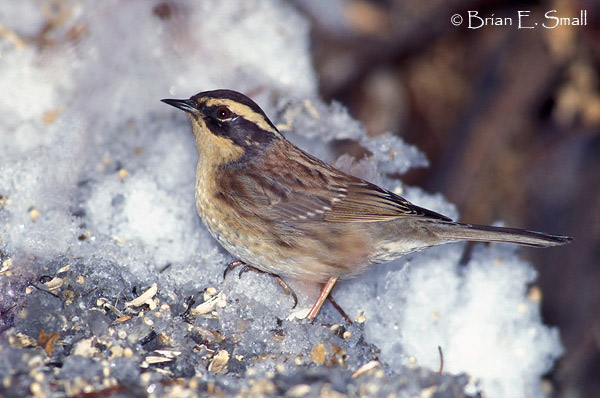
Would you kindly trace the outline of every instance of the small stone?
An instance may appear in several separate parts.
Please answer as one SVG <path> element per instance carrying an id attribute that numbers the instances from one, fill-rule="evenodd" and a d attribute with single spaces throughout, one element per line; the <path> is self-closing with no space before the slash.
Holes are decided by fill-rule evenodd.
<path id="1" fill-rule="evenodd" d="M 292 321 L 295 319 L 305 319 L 308 315 L 311 309 L 311 307 L 306 307 L 308 308 L 303 308 L 292 311 L 288 317 L 287 318 L 288 321 Z"/>
<path id="2" fill-rule="evenodd" d="M 226 370 L 230 355 L 226 350 L 220 350 L 214 355 L 212 360 L 208 367 L 208 371 L 212 372 L 217 373 L 225 372 Z"/>
<path id="3" fill-rule="evenodd" d="M 30 386 L 30 390 L 34 397 L 35 396 L 42 396 L 43 390 L 43 389 L 40 383 L 36 382 L 33 382 Z"/>
<path id="4" fill-rule="evenodd" d="M 59 289 L 63 286 L 64 282 L 63 278 L 58 277 L 54 277 L 53 279 L 43 284 L 51 291 L 55 291 Z"/>
<path id="5" fill-rule="evenodd" d="M 310 393 L 311 389 L 310 385 L 306 384 L 301 384 L 294 386 L 291 388 L 286 392 L 286 396 L 294 398 L 298 398 L 303 397 Z"/>
<path id="6" fill-rule="evenodd" d="M 75 292 L 71 290 L 64 290 L 60 292 L 64 300 L 64 304 L 67 306 L 73 303 L 73 302 L 75 298 Z"/>
<path id="7" fill-rule="evenodd" d="M 103 365 L 102 370 L 102 376 L 106 378 L 110 376 L 110 366 L 108 362 L 109 361 L 103 361 L 102 364 Z"/>
<path id="8" fill-rule="evenodd" d="M 29 336 L 23 333 L 18 332 L 14 336 L 10 335 L 9 338 L 9 342 L 12 346 L 22 348 L 28 347 L 32 347 L 36 345 L 36 340 Z"/>
<path id="9" fill-rule="evenodd" d="M 217 289 L 211 286 L 206 289 L 206 293 L 212 296 L 216 295 L 217 293 Z"/>
<path id="10" fill-rule="evenodd" d="M 124 352 L 124 350 L 122 346 L 116 345 L 117 346 L 112 346 L 110 349 L 111 354 L 109 358 L 110 359 L 121 357 L 123 356 Z"/>
<path id="11" fill-rule="evenodd" d="M 327 383 L 325 383 L 321 389 L 319 393 L 319 396 L 323 398 L 348 398 L 348 396 L 337 391 L 333 389 L 332 388 L 331 384 Z"/>
<path id="12" fill-rule="evenodd" d="M 190 313 L 194 315 L 203 315 L 212 312 L 222 299 L 224 294 L 220 293 L 211 297 L 206 301 L 191 309 Z"/>
<path id="13" fill-rule="evenodd" d="M 98 349 L 93 346 L 93 342 L 91 337 L 86 339 L 83 339 L 76 343 L 73 352 L 74 355 L 78 355 L 84 357 L 93 357 L 97 352 L 98 354 Z"/>
<path id="14" fill-rule="evenodd" d="M 351 377 L 353 378 L 357 378 L 363 375 L 363 374 L 367 374 L 371 372 L 375 369 L 380 369 L 381 365 L 378 361 L 374 360 L 373 360 L 358 368 L 352 375 Z"/>
<path id="15" fill-rule="evenodd" d="M 324 344 L 323 343 L 319 343 L 311 350 L 310 355 L 312 359 L 313 362 L 319 365 L 321 365 L 325 362 L 326 356 L 326 349 Z"/>
<path id="16" fill-rule="evenodd" d="M 140 377 L 141 381 L 145 384 L 149 384 L 151 380 L 152 376 L 152 373 L 148 372 L 145 372 L 140 375 Z"/>
<path id="17" fill-rule="evenodd" d="M 173 343 L 173 339 L 171 335 L 164 333 L 166 332 L 162 332 L 157 335 L 157 337 L 159 342 L 164 346 L 171 346 Z"/>
<path id="18" fill-rule="evenodd" d="M 434 386 L 429 387 L 422 390 L 420 393 L 419 397 L 422 398 L 432 398 L 437 391 L 438 391 L 438 387 L 434 385 Z"/>
<path id="19" fill-rule="evenodd" d="M 126 176 L 127 178 L 128 172 L 126 169 L 121 169 L 118 171 L 118 175 L 122 183 L 124 183 Z"/>
<path id="20" fill-rule="evenodd" d="M 264 379 L 259 379 L 251 386 L 250 391 L 250 396 L 262 397 L 273 394 L 276 390 L 275 386 L 270 380 Z"/>
<path id="21" fill-rule="evenodd" d="M 363 313 L 361 312 L 362 313 L 354 318 L 355 322 L 361 324 L 365 322 L 366 320 L 366 319 Z"/>
<path id="22" fill-rule="evenodd" d="M 2 262 L 2 266 L 0 270 L 0 275 L 7 273 L 13 266 L 13 262 L 12 258 L 8 258 Z"/>
<path id="23" fill-rule="evenodd" d="M 71 266 L 72 265 L 68 264 L 58 270 L 57 274 L 63 273 L 69 271 L 69 270 Z"/>
<path id="24" fill-rule="evenodd" d="M 38 382 L 43 382 L 45 378 L 45 377 L 44 373 L 40 372 L 33 374 L 33 379 Z"/>
<path id="25" fill-rule="evenodd" d="M 130 301 L 125 303 L 126 306 L 137 307 L 147 304 L 154 303 L 151 299 L 156 295 L 158 289 L 156 283 L 154 283 L 141 295 L 134 299 Z"/>
<path id="26" fill-rule="evenodd" d="M 33 223 L 40 215 L 40 212 L 36 209 L 35 208 L 29 211 L 29 215 Z"/>
<path id="27" fill-rule="evenodd" d="M 174 359 L 160 356 L 147 356 L 145 359 L 145 361 L 149 364 L 155 364 L 167 362 L 170 362 Z"/>

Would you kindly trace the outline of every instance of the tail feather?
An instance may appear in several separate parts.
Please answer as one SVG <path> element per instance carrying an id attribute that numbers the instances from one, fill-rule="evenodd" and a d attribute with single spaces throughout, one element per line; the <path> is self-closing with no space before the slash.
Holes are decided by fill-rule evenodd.
<path id="1" fill-rule="evenodd" d="M 554 235 L 532 231 L 512 228 L 453 223 L 453 226 L 445 225 L 442 227 L 433 229 L 433 232 L 441 239 L 453 241 L 459 240 L 476 241 L 497 242 L 512 243 L 527 246 L 544 248 L 543 247 L 559 246 L 572 242 L 572 238 L 560 235 Z M 437 225 L 444 225 L 440 223 Z"/>

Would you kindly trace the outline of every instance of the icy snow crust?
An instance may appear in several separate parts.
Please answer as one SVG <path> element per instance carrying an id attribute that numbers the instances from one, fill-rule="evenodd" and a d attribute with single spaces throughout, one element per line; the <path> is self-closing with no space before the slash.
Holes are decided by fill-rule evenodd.
<path id="1" fill-rule="evenodd" d="M 354 280 L 339 283 L 333 295 L 355 322 L 349 326 L 328 303 L 314 325 L 292 317 L 292 301 L 269 276 L 252 273 L 221 275 L 226 264 L 233 260 L 207 233 L 196 214 L 193 195 L 196 153 L 186 116 L 158 101 L 162 98 L 185 98 L 207 89 L 231 88 L 251 95 L 294 143 L 331 163 L 395 191 L 422 206 L 456 217 L 455 209 L 439 195 L 430 195 L 384 176 L 427 164 L 421 152 L 391 135 L 369 139 L 341 105 L 320 102 L 310 58 L 307 22 L 287 3 L 272 1 L 216 1 L 159 3 L 143 1 L 64 2 L 44 13 L 37 0 L 5 3 L 0 12 L 0 23 L 14 33 L 0 40 L 0 314 L 0 392 L 7 397 L 27 392 L 57 396 L 103 390 L 138 396 L 159 396 L 187 389 L 192 394 L 249 392 L 275 396 L 290 392 L 312 396 L 331 389 L 349 395 L 375 396 L 395 392 L 399 397 L 438 392 L 451 396 L 478 395 L 515 398 L 541 396 L 540 379 L 562 352 L 557 331 L 541 324 L 537 295 L 527 289 L 537 276 L 531 266 L 520 259 L 512 246 L 479 244 L 467 264 L 460 265 L 463 245 L 455 244 L 431 249 L 373 269 Z M 333 159 L 331 147 L 339 139 L 355 139 L 374 156 L 357 160 L 347 155 Z M 309 307 L 319 287 L 290 281 L 300 297 L 299 309 Z M 435 375 L 440 366 L 439 345 L 443 354 L 443 375 Z"/>

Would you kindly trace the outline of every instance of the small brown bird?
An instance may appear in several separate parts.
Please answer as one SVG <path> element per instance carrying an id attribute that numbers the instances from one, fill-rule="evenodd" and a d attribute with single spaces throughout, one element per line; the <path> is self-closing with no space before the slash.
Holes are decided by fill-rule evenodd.
<path id="1" fill-rule="evenodd" d="M 198 212 L 208 229 L 224 248 L 248 265 L 269 273 L 314 281 L 326 281 L 320 296 L 306 318 L 313 320 L 338 278 L 350 278 L 363 272 L 372 265 L 393 260 L 409 253 L 433 246 L 458 241 L 497 241 L 536 247 L 562 246 L 572 240 L 568 237 L 516 229 L 458 223 L 438 213 L 417 206 L 390 191 L 345 173 L 305 152 L 286 140 L 256 103 L 244 95 L 230 90 L 204 91 L 185 100 L 167 99 L 161 100 L 186 112 L 191 120 L 198 156 L 195 193 Z"/>

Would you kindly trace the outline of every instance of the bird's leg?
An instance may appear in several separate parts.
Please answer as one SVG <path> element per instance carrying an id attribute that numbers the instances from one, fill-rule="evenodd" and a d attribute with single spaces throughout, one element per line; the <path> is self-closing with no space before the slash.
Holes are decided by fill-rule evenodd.
<path id="1" fill-rule="evenodd" d="M 330 293 L 327 297 L 327 298 L 331 303 L 333 306 L 340 314 L 348 324 L 353 325 L 353 323 L 349 317 L 341 307 L 334 299 L 332 294 Z"/>
<path id="2" fill-rule="evenodd" d="M 269 275 L 283 288 L 285 293 L 292 296 L 294 303 L 292 309 L 296 307 L 298 302 L 297 296 L 293 290 L 280 276 L 273 273 L 266 272 L 261 270 L 257 268 L 246 264 L 242 260 L 238 260 L 230 263 L 225 269 L 223 277 L 225 278 L 228 272 L 237 267 L 243 265 L 243 266 L 238 275 L 239 278 L 241 278 L 242 274 L 248 271 L 253 271 L 257 273 L 265 273 Z"/>
<path id="3" fill-rule="evenodd" d="M 324 302 L 327 298 L 338 278 L 339 277 L 329 277 L 329 278 L 322 289 L 317 300 L 307 315 L 307 319 L 313 321 L 318 313 Z"/>

